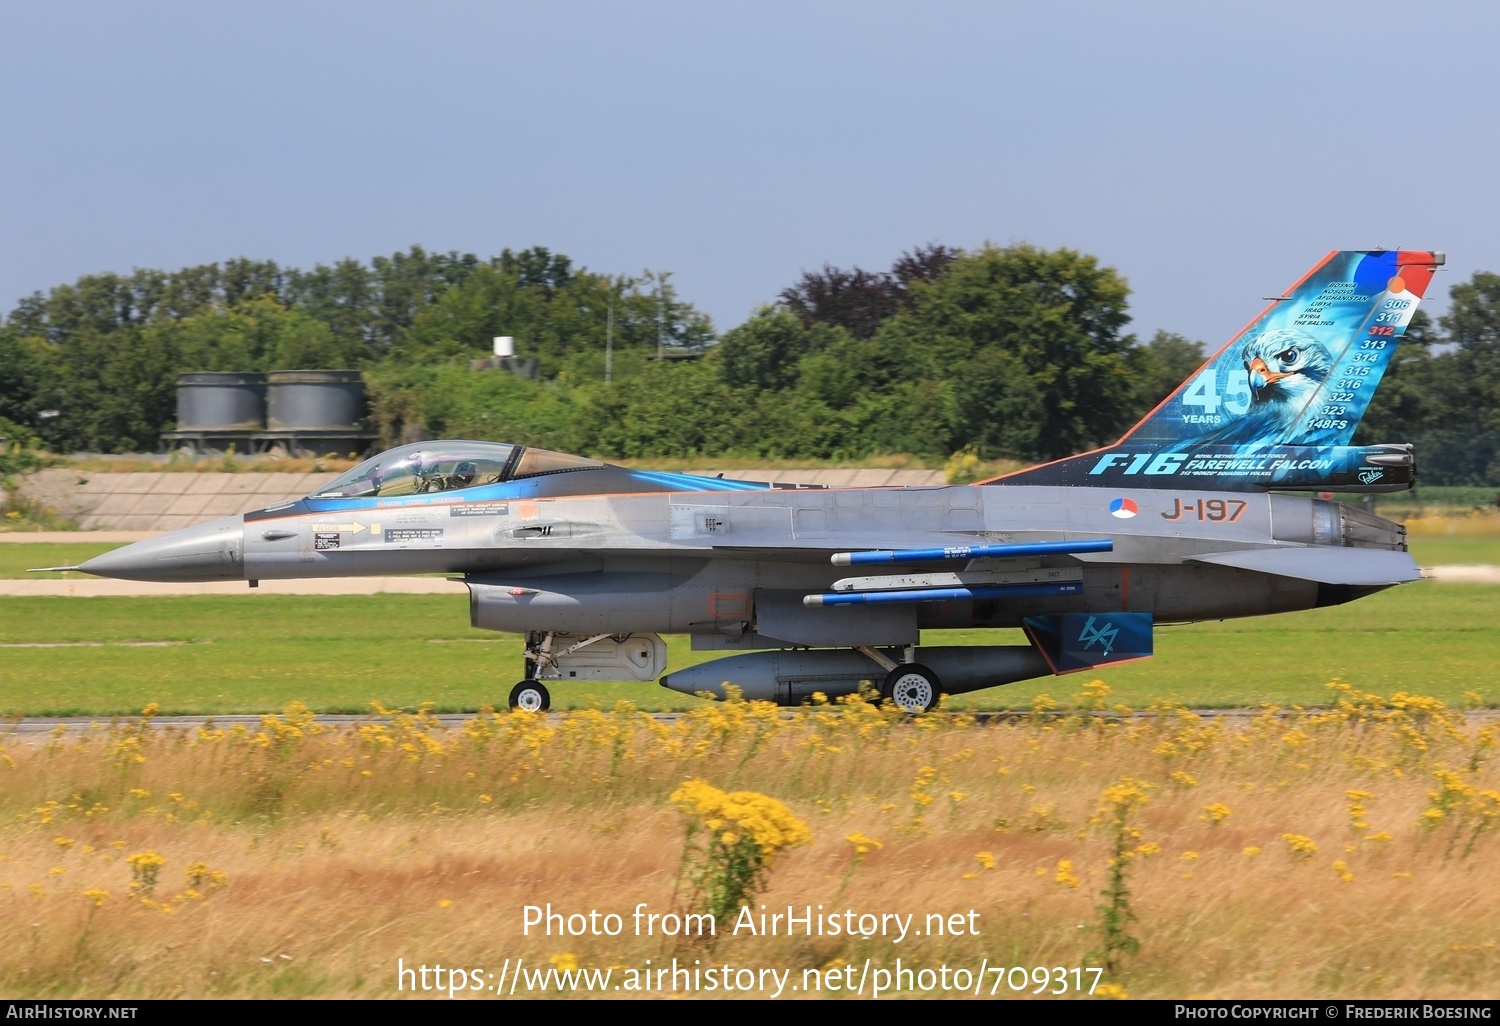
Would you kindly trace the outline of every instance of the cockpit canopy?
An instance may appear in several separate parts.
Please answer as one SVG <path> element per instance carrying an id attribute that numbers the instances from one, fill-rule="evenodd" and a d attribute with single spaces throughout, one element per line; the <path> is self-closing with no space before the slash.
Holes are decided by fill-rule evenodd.
<path id="1" fill-rule="evenodd" d="M 551 474 L 604 467 L 600 461 L 541 449 L 480 441 L 435 441 L 408 444 L 382 453 L 363 462 L 313 494 L 314 498 L 387 497 L 456 490 Z"/>

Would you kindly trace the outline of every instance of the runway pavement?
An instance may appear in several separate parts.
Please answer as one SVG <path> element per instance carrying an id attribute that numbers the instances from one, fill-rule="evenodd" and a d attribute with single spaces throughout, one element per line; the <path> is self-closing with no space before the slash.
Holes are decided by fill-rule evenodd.
<path id="1" fill-rule="evenodd" d="M 405 577 L 396 576 L 285 580 L 262 580 L 257 588 L 251 589 L 245 581 L 194 583 L 167 583 L 114 580 L 80 575 L 63 579 L 0 579 L 0 596 L 38 597 L 175 596 L 218 594 L 327 595 L 363 595 L 383 593 L 421 594 L 463 594 L 461 578 Z"/>

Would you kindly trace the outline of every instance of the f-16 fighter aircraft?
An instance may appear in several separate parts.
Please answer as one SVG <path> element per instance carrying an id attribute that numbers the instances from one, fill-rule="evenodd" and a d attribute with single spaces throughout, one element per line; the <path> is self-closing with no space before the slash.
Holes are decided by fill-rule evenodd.
<path id="1" fill-rule="evenodd" d="M 448 572 L 467 585 L 474 628 L 525 633 L 525 669 L 509 696 L 510 706 L 545 711 L 552 682 L 656 679 L 673 690 L 719 696 L 730 682 L 750 698 L 797 705 L 817 692 L 836 697 L 873 683 L 884 700 L 918 711 L 954 694 L 1150 656 L 1156 624 L 1257 615 L 1338 604 L 1420 577 L 1400 525 L 1307 492 L 1387 492 L 1412 487 L 1416 470 L 1409 445 L 1350 446 L 1352 435 L 1443 255 L 1424 251 L 1332 252 L 1113 446 L 972 485 L 916 488 L 804 488 L 626 469 L 578 456 L 485 441 L 420 442 L 374 456 L 306 498 L 188 528 L 95 557 L 76 569 L 101 576 L 152 581 L 245 580 Z M 1023 627 L 1028 645 L 925 647 L 923 629 Z M 695 650 L 723 651 L 723 658 L 665 675 L 667 632 L 688 633 Z"/>

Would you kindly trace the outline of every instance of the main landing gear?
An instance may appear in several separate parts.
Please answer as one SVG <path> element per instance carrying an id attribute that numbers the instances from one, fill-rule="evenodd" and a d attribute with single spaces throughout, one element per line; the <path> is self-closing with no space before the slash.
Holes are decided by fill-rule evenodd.
<path id="1" fill-rule="evenodd" d="M 937 705 L 940 695 L 940 683 L 936 674 L 927 667 L 914 662 L 915 646 L 906 646 L 903 655 L 904 662 L 899 664 L 877 649 L 861 646 L 857 650 L 888 671 L 880 689 L 881 703 L 890 703 L 905 712 L 929 711 Z"/>
<path id="2" fill-rule="evenodd" d="M 906 663 L 897 666 L 888 673 L 880 689 L 882 700 L 893 704 L 904 711 L 928 711 L 937 704 L 940 692 L 938 678 L 931 670 L 921 664 Z"/>

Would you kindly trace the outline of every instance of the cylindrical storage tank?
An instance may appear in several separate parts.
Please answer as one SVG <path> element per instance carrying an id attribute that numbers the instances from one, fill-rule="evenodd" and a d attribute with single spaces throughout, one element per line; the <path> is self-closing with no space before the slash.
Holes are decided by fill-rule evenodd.
<path id="1" fill-rule="evenodd" d="M 266 374 L 260 373 L 200 372 L 180 375 L 177 381 L 177 418 L 179 431 L 210 430 L 262 430 L 265 425 Z"/>
<path id="2" fill-rule="evenodd" d="M 364 392 L 361 374 L 356 370 L 293 370 L 267 373 L 267 417 L 269 430 L 320 430 L 359 429 L 363 426 L 364 408 Z"/>

